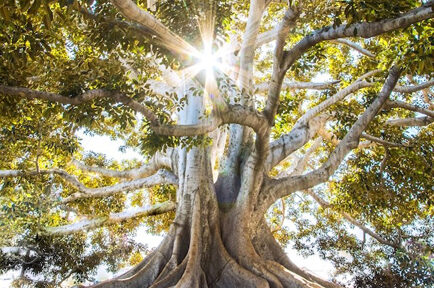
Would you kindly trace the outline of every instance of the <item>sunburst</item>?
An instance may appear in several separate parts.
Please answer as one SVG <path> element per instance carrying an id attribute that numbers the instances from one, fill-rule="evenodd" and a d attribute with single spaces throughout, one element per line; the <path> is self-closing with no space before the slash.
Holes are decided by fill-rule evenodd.
<path id="1" fill-rule="evenodd" d="M 209 7 L 204 16 L 197 19 L 198 23 L 197 23 L 202 41 L 202 49 L 190 49 L 191 53 L 189 55 L 195 64 L 187 67 L 180 71 L 184 83 L 194 78 L 200 73 L 205 72 L 205 84 L 204 88 L 205 92 L 205 101 L 209 101 L 213 102 L 217 101 L 220 97 L 218 89 L 216 77 L 218 74 L 232 77 L 236 75 L 237 71 L 237 67 L 234 66 L 232 60 L 233 54 L 237 49 L 237 47 L 231 43 L 225 43 L 222 45 L 216 45 L 215 37 L 214 33 L 215 29 L 215 7 Z"/>

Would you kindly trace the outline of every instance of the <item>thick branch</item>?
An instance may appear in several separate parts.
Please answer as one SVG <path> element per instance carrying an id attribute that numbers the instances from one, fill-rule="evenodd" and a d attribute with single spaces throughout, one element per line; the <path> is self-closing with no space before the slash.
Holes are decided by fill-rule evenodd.
<path id="1" fill-rule="evenodd" d="M 179 136 L 190 136 L 203 135 L 211 132 L 215 130 L 220 126 L 224 124 L 222 119 L 218 115 L 213 114 L 208 117 L 202 120 L 198 124 L 184 125 L 171 125 L 155 126 L 151 129 L 158 134 L 164 135 Z"/>
<path id="2" fill-rule="evenodd" d="M 85 8 L 81 7 L 80 7 L 76 10 L 79 12 L 84 16 L 89 19 L 91 19 L 94 21 L 100 22 L 101 20 L 105 22 L 122 28 L 127 29 L 147 38 L 151 38 L 153 35 L 152 31 L 151 31 L 147 28 L 139 24 L 133 23 L 111 18 L 96 14 Z"/>
<path id="3" fill-rule="evenodd" d="M 161 169 L 158 173 L 148 177 L 119 183 L 114 185 L 97 188 L 89 188 L 84 185 L 74 176 L 61 169 L 50 169 L 46 170 L 34 170 L 30 171 L 14 170 L 0 170 L 0 178 L 10 177 L 27 176 L 54 174 L 58 175 L 64 179 L 69 184 L 80 191 L 59 201 L 63 204 L 79 199 L 88 198 L 108 196 L 121 192 L 140 189 L 145 187 L 149 187 L 162 184 L 167 184 L 178 185 L 177 178 L 173 173 Z"/>
<path id="4" fill-rule="evenodd" d="M 261 136 L 266 126 L 266 122 L 264 116 L 256 111 L 254 108 L 250 109 L 238 104 L 233 105 L 228 105 L 221 111 L 214 111 L 209 117 L 202 119 L 199 123 L 190 125 L 175 125 L 155 126 L 151 128 L 157 133 L 162 135 L 185 136 L 203 135 L 212 132 L 222 125 L 227 124 L 237 124 L 251 128 Z"/>
<path id="5" fill-rule="evenodd" d="M 412 111 L 421 113 L 431 117 L 434 117 L 434 111 L 420 107 L 401 101 L 397 100 L 388 100 L 385 104 L 385 108 L 401 108 Z"/>
<path id="6" fill-rule="evenodd" d="M 345 88 L 306 112 L 296 123 L 293 128 L 289 133 L 284 135 L 279 139 L 270 144 L 270 153 L 267 160 L 267 168 L 270 169 L 279 163 L 289 155 L 307 143 L 315 134 L 322 125 L 325 120 L 324 117 L 314 119 L 315 116 L 334 104 L 346 97 L 346 96 L 359 90 L 374 85 L 365 81 L 359 81 L 360 77 L 356 82 Z M 317 121 L 320 119 L 324 121 Z"/>
<path id="7" fill-rule="evenodd" d="M 262 128 L 262 116 L 257 112 L 245 108 L 240 105 L 228 105 L 221 111 L 214 111 L 215 113 L 208 118 L 203 120 L 199 123 L 194 125 L 159 125 L 157 117 L 150 109 L 138 102 L 119 92 L 103 90 L 102 89 L 92 90 L 74 97 L 63 96 L 57 93 L 43 92 L 27 88 L 6 86 L 0 85 L 0 94 L 16 97 L 23 97 L 29 99 L 40 99 L 57 102 L 62 104 L 79 105 L 91 100 L 106 97 L 122 103 L 135 111 L 144 115 L 146 119 L 151 122 L 151 128 L 158 134 L 176 136 L 189 136 L 202 135 L 211 132 L 221 125 L 228 123 L 234 123 L 250 127 L 257 131 Z"/>
<path id="8" fill-rule="evenodd" d="M 63 104 L 78 105 L 88 102 L 88 101 L 100 98 L 109 98 L 121 103 L 137 112 L 141 113 L 144 117 L 152 123 L 158 123 L 158 119 L 152 111 L 140 103 L 117 91 L 110 91 L 101 89 L 91 90 L 77 96 L 71 97 L 61 95 L 56 93 L 44 92 L 22 87 L 15 87 L 0 85 L 0 94 L 2 94 L 14 97 L 22 97 L 30 100 L 35 99 L 41 99 L 55 102 Z"/>
<path id="9" fill-rule="evenodd" d="M 261 196 L 258 201 L 264 211 L 273 203 L 278 199 L 296 191 L 307 189 L 324 182 L 328 181 L 329 177 L 334 173 L 347 154 L 353 149 L 357 147 L 361 135 L 389 97 L 393 89 L 396 84 L 400 74 L 400 70 L 396 67 L 392 67 L 381 91 L 378 96 L 374 101 L 359 118 L 353 125 L 347 134 L 331 154 L 328 159 L 320 168 L 302 176 L 294 176 L 271 180 L 262 191 Z"/>
<path id="10" fill-rule="evenodd" d="M 307 142 L 313 138 L 326 122 L 326 115 L 321 115 L 316 117 L 304 124 L 298 121 L 290 132 L 282 136 L 278 139 L 272 142 L 269 147 L 269 151 L 265 166 L 267 172 L 268 171 L 277 165 L 291 154 L 299 149 L 304 146 Z"/>
<path id="11" fill-rule="evenodd" d="M 238 85 L 240 89 L 248 91 L 250 88 L 253 70 L 253 62 L 254 58 L 255 46 L 256 41 L 259 30 L 262 15 L 269 1 L 263 0 L 251 0 L 250 3 L 249 12 L 245 31 L 243 36 L 243 40 L 241 46 L 239 54 L 240 64 L 240 70 L 238 78 Z"/>
<path id="12" fill-rule="evenodd" d="M 273 29 L 265 32 L 258 35 L 255 47 L 256 48 L 273 41 L 276 40 L 278 34 L 278 30 L 279 29 L 275 28 Z M 374 58 L 377 56 L 368 50 L 362 47 L 358 44 L 354 42 L 350 41 L 346 39 L 337 39 L 331 41 L 333 42 L 345 45 L 368 57 Z"/>
<path id="13" fill-rule="evenodd" d="M 176 54 L 182 54 L 189 55 L 197 51 L 194 48 L 179 36 L 170 30 L 151 14 L 140 8 L 131 0 L 112 0 L 112 2 L 125 17 L 130 20 L 140 24 L 144 26 L 145 28 L 150 30 L 152 34 L 156 36 L 160 43 L 170 50 Z"/>
<path id="14" fill-rule="evenodd" d="M 328 89 L 332 87 L 340 82 L 339 80 L 333 80 L 335 81 L 325 82 L 286 82 L 282 84 L 282 90 L 293 90 L 302 89 L 319 90 L 323 90 Z M 269 83 L 264 82 L 256 86 L 256 92 L 259 93 L 264 93 L 268 91 L 268 89 Z"/>
<path id="15" fill-rule="evenodd" d="M 315 31 L 311 34 L 300 41 L 287 53 L 282 66 L 285 71 L 310 48 L 319 43 L 326 40 L 335 40 L 340 38 L 353 37 L 359 37 L 368 38 L 399 29 L 408 27 L 412 24 L 428 19 L 433 17 L 434 13 L 432 7 L 432 1 L 418 8 L 405 13 L 398 17 L 393 19 L 388 19 L 376 22 L 366 23 L 357 23 L 349 25 L 344 24 L 334 28 L 330 26 Z"/>
<path id="16" fill-rule="evenodd" d="M 434 121 L 434 118 L 428 116 L 424 116 L 422 117 L 409 118 L 397 119 L 390 119 L 386 121 L 386 124 L 392 126 L 399 126 L 403 127 L 414 126 L 426 126 L 430 124 Z"/>
<path id="17" fill-rule="evenodd" d="M 279 28 L 280 27 L 277 27 L 273 29 L 262 33 L 258 35 L 255 45 L 255 48 L 257 48 L 263 45 L 273 41 L 276 40 L 278 34 Z"/>
<path id="18" fill-rule="evenodd" d="M 399 248 L 400 246 L 395 243 L 388 241 L 375 232 L 370 229 L 362 224 L 347 213 L 345 212 L 337 212 L 340 214 L 348 221 L 359 228 L 364 232 L 372 237 L 382 244 L 390 246 L 395 248 Z M 329 203 L 320 197 L 316 194 L 310 189 L 305 189 L 307 190 L 303 190 L 303 192 L 311 196 L 321 207 L 333 209 L 333 205 Z"/>
<path id="19" fill-rule="evenodd" d="M 282 67 L 282 64 L 286 57 L 285 55 L 284 48 L 286 43 L 286 39 L 290 32 L 291 27 L 293 27 L 299 15 L 299 11 L 294 11 L 291 9 L 287 9 L 283 19 L 279 25 L 277 39 L 273 57 L 273 70 L 268 90 L 268 95 L 264 111 L 264 114 L 267 116 L 270 127 L 274 124 L 274 118 L 276 114 L 279 103 L 279 99 L 283 81 L 285 75 L 287 70 Z"/>
<path id="20" fill-rule="evenodd" d="M 46 232 L 51 235 L 65 235 L 83 231 L 117 223 L 130 219 L 146 216 L 150 216 L 162 214 L 166 213 L 170 211 L 174 211 L 176 207 L 175 203 L 171 201 L 167 201 L 165 202 L 156 204 L 152 206 L 148 206 L 129 209 L 125 211 L 117 213 L 112 213 L 107 216 L 103 216 L 90 219 L 84 219 L 79 221 L 75 223 L 62 226 L 54 227 L 50 227 L 44 228 Z"/>
<path id="21" fill-rule="evenodd" d="M 92 198 L 109 196 L 118 193 L 127 191 L 131 191 L 147 187 L 151 187 L 156 185 L 167 184 L 178 185 L 177 177 L 173 174 L 165 170 L 160 170 L 159 172 L 151 176 L 130 181 L 122 182 L 111 186 L 107 186 L 98 188 L 89 188 L 80 183 L 74 187 L 81 191 L 76 193 L 61 200 L 61 204 L 68 203 L 80 199 Z"/>
<path id="22" fill-rule="evenodd" d="M 120 178 L 136 179 L 150 176 L 155 173 L 160 169 L 164 168 L 169 169 L 171 168 L 171 159 L 165 155 L 157 152 L 150 160 L 147 164 L 142 166 L 138 168 L 127 170 L 121 171 L 109 169 L 93 166 L 89 166 L 81 162 L 74 159 L 71 163 L 78 168 L 84 171 L 92 172 L 97 173 L 104 176 Z"/>

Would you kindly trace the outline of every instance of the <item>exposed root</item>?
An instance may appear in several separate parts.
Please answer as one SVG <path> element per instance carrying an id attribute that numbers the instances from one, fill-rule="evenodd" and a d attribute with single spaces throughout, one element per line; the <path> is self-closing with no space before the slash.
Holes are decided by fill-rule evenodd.
<path id="1" fill-rule="evenodd" d="M 191 232 L 189 249 L 188 254 L 186 258 L 188 259 L 186 268 L 182 277 L 178 283 L 177 282 L 177 287 L 182 288 L 190 288 L 199 287 L 200 279 L 200 271 L 202 271 L 200 266 L 201 262 L 200 260 L 201 256 L 200 253 L 202 246 L 202 239 L 200 234 L 201 222 L 202 222 L 200 209 L 201 207 L 199 197 L 195 197 L 194 201 L 194 206 L 192 218 Z"/>
<path id="2" fill-rule="evenodd" d="M 311 282 L 315 282 L 319 284 L 323 287 L 330 288 L 340 288 L 341 286 L 335 283 L 325 280 L 306 271 L 300 268 L 291 261 L 285 252 L 273 236 L 268 226 L 266 224 L 264 219 L 258 228 L 257 232 L 255 236 L 252 240 L 256 251 L 260 254 L 261 258 L 274 262 L 279 264 L 296 275 L 300 276 Z"/>
<path id="3" fill-rule="evenodd" d="M 323 288 L 319 284 L 309 281 L 306 279 L 284 268 L 284 267 L 277 263 L 273 261 L 266 261 L 267 269 L 268 269 L 275 275 L 279 278 L 284 287 L 299 288 L 307 288 L 305 287 L 314 288 Z"/>
<path id="4" fill-rule="evenodd" d="M 155 283 L 165 278 L 172 270 L 176 269 L 178 265 L 180 265 L 183 260 L 188 252 L 188 246 L 189 236 L 186 229 L 187 223 L 185 223 L 186 216 L 182 215 L 181 216 L 177 215 L 173 224 L 174 234 L 173 248 L 171 251 L 170 259 L 169 259 L 164 267 L 157 277 L 156 276 Z"/>
<path id="5" fill-rule="evenodd" d="M 144 287 L 157 288 L 161 288 L 170 287 L 176 285 L 176 284 L 182 276 L 185 270 L 187 263 L 187 258 L 185 258 L 183 262 L 172 270 L 166 276 L 152 284 L 151 286 L 141 286 Z"/>
<path id="6" fill-rule="evenodd" d="M 184 188 L 182 194 L 178 198 L 178 208 L 176 217 L 167 237 L 163 241 L 161 245 L 136 267 L 115 279 L 91 286 L 97 288 L 142 288 L 146 287 L 157 288 L 177 287 L 182 288 L 199 288 L 216 287 L 220 288 L 235 287 L 258 288 L 316 288 L 323 287 L 312 282 L 319 282 L 315 277 L 293 265 L 279 245 L 274 239 L 264 221 L 258 228 L 258 236 L 252 239 L 245 219 L 236 213 L 220 214 L 213 185 L 209 180 L 203 179 L 194 185 Z M 320 279 L 326 288 L 338 287 Z"/>
<path id="7" fill-rule="evenodd" d="M 281 282 L 274 274 L 267 270 L 266 265 L 263 265 L 262 260 L 255 250 L 254 246 L 250 240 L 249 229 L 247 229 L 248 225 L 248 219 L 235 211 L 235 213 L 227 213 L 222 220 L 223 239 L 226 248 L 231 256 L 243 267 L 260 278 L 265 279 L 271 288 L 279 288 L 283 287 Z"/>
<path id="8" fill-rule="evenodd" d="M 205 272 L 201 269 L 199 283 L 199 287 L 206 288 L 208 288 L 208 286 Z"/>
<path id="9" fill-rule="evenodd" d="M 218 229 L 217 227 L 215 237 L 213 237 L 213 243 L 214 253 L 212 253 L 208 269 L 210 273 L 208 274 L 209 282 L 208 281 L 210 287 L 244 287 L 248 288 L 253 287 L 269 287 L 268 282 L 264 279 L 257 276 L 244 268 L 235 261 L 228 253 L 222 242 Z"/>
<path id="10" fill-rule="evenodd" d="M 172 250 L 173 242 L 173 234 L 172 229 L 168 234 L 158 248 L 149 255 L 136 266 L 132 269 L 116 278 L 93 285 L 88 288 L 113 288 L 122 287 L 126 288 L 145 287 L 150 286 L 153 281 L 155 280 L 166 263 L 169 256 Z"/>

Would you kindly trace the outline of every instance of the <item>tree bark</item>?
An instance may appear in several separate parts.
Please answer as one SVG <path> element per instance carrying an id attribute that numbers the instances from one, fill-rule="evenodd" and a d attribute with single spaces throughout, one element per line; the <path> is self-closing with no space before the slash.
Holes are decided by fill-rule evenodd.
<path id="1" fill-rule="evenodd" d="M 276 242 L 272 242 L 273 237 L 264 221 L 259 230 L 248 221 L 254 217 L 253 200 L 248 200 L 248 194 L 258 189 L 257 184 L 262 182 L 262 173 L 253 173 L 255 165 L 252 156 L 240 162 L 241 173 L 234 175 L 237 185 L 221 185 L 226 176 L 220 173 L 221 178 L 214 182 L 212 164 L 213 146 L 203 147 L 198 146 L 190 149 L 178 147 L 177 171 L 175 171 L 178 181 L 175 218 L 167 235 L 161 245 L 132 270 L 114 279 L 91 286 L 96 288 L 129 287 L 213 287 L 322 287 L 314 277 L 301 270 L 285 264 L 293 262 L 281 260 L 286 257 L 282 249 L 272 257 L 267 257 L 269 251 L 256 243 L 262 233 L 274 247 L 279 247 Z M 188 94 L 188 84 L 179 94 L 188 96 L 187 104 L 180 113 L 180 125 L 195 125 L 203 115 L 203 98 Z M 337 287 L 327 281 L 321 280 L 325 287 Z"/>

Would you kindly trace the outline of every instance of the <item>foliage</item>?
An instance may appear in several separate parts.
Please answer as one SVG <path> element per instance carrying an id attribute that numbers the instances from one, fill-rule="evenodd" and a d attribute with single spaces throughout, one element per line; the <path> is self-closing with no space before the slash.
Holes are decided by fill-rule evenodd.
<path id="1" fill-rule="evenodd" d="M 291 245 L 305 255 L 316 253 L 336 266 L 336 276 L 351 275 L 354 287 L 428 287 L 433 284 L 433 174 L 434 144 L 432 126 L 421 128 L 396 127 L 383 125 L 387 119 L 413 117 L 419 114 L 401 109 L 388 109 L 381 112 L 365 131 L 369 134 L 400 145 L 393 147 L 375 145 L 353 152 L 329 184 L 317 187 L 316 192 L 331 203 L 329 208 L 321 207 L 301 192 L 286 198 L 284 212 L 279 201 L 270 209 L 267 217 L 276 238 L 284 245 Z M 183 107 L 185 99 L 178 101 L 173 94 L 154 96 L 148 80 L 162 78 L 159 64 L 179 70 L 193 63 L 194 57 L 178 57 L 145 36 L 132 25 L 120 24 L 123 18 L 108 0 L 87 1 L 5 0 L 0 5 L 0 84 L 48 91 L 72 98 L 92 89 L 103 89 L 121 92 L 151 109 L 162 124 L 174 123 L 173 115 Z M 71 202 L 69 212 L 52 206 L 78 191 L 58 175 L 28 175 L 21 177 L 0 180 L 0 246 L 25 247 L 28 255 L 0 253 L 0 272 L 19 269 L 23 275 L 32 275 L 31 279 L 21 278 L 14 284 L 33 287 L 56 287 L 71 275 L 76 283 L 93 279 L 96 269 L 104 263 L 112 272 L 125 265 L 136 265 L 148 251 L 133 240 L 137 228 L 143 225 L 148 233 L 158 234 L 166 232 L 174 217 L 173 212 L 151 217 L 142 217 L 91 231 L 56 237 L 44 234 L 44 227 L 65 225 L 72 212 L 81 217 L 107 216 L 129 206 L 136 207 L 176 199 L 175 187 L 168 185 L 158 185 L 150 189 L 118 194 L 102 199 L 89 198 Z M 41 170 L 55 168 L 63 168 L 90 189 L 120 183 L 119 179 L 84 173 L 70 165 L 72 158 L 79 159 L 88 165 L 124 170 L 140 167 L 140 161 L 125 161 L 121 163 L 97 154 L 84 155 L 77 132 L 104 135 L 125 141 L 125 147 L 136 149 L 147 160 L 156 152 L 179 146 L 188 147 L 213 144 L 207 136 L 185 137 L 161 136 L 152 131 L 150 123 L 137 115 L 130 109 L 110 99 L 98 99 L 76 106 L 34 99 L 30 100 L 0 95 L 0 170 Z M 374 99 L 381 88 L 380 82 L 391 63 L 398 63 L 410 77 L 398 84 L 408 85 L 432 79 L 433 73 L 434 29 L 431 18 L 402 30 L 368 39 L 350 38 L 375 54 L 375 58 L 362 57 L 349 48 L 335 43 L 320 43 L 303 55 L 289 70 L 286 77 L 292 81 L 312 81 L 324 75 L 342 81 L 336 86 L 320 92 L 283 90 L 271 138 L 276 139 L 288 132 L 306 110 L 329 98 L 368 71 L 379 69 L 384 71 L 368 79 L 375 85 L 363 89 L 328 109 L 333 118 L 330 129 L 335 136 L 332 140 L 341 140 L 361 113 Z M 156 11 L 150 11 L 166 25 L 200 50 L 202 44 L 198 23 L 204 19 L 212 19 L 217 43 L 241 38 L 250 1 L 226 1 L 166 0 L 157 2 Z M 409 0 L 384 1 L 372 0 L 323 1 L 317 0 L 299 1 L 293 0 L 290 5 L 301 5 L 302 15 L 288 40 L 287 48 L 292 47 L 306 35 L 322 27 L 391 18 L 419 6 L 421 1 Z M 255 82 L 259 84 L 269 80 L 273 62 L 273 45 L 269 44 L 260 48 L 255 56 Z M 389 241 L 405 243 L 399 249 L 381 245 L 369 236 L 356 234 L 358 230 L 343 218 L 345 213 L 366 224 Z M 284 16 L 285 1 L 273 1 L 264 16 L 260 31 L 269 31 Z M 231 78 L 219 75 L 218 86 L 225 98 L 234 93 L 233 102 L 239 103 L 240 94 Z M 333 146 L 332 141 L 322 145 L 311 157 L 308 170 L 316 168 L 325 161 Z M 408 95 L 395 93 L 395 100 L 406 100 L 426 108 L 422 94 Z M 293 163 L 289 159 L 270 173 L 273 177 Z M 145 9 L 147 1 L 137 0 L 137 5 Z M 261 110 L 265 103 L 260 98 L 255 104 Z M 308 143 L 299 153 L 305 153 L 312 143 Z M 284 216 L 287 224 L 280 227 Z M 194 92 L 203 95 L 201 89 Z"/>

